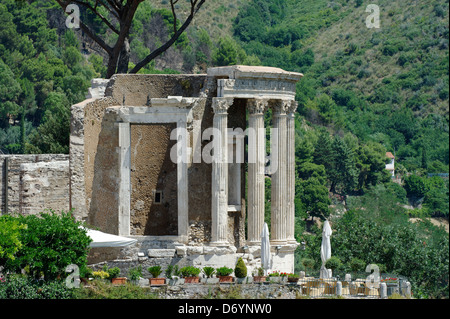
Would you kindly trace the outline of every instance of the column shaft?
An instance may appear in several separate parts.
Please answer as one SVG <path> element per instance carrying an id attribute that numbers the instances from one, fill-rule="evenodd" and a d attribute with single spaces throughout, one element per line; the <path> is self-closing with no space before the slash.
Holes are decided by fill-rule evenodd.
<path id="1" fill-rule="evenodd" d="M 275 172 L 272 173 L 271 194 L 271 240 L 272 244 L 285 244 L 287 234 L 286 229 L 287 225 L 286 214 L 287 209 L 286 200 L 286 170 L 287 157 L 286 142 L 287 138 L 286 115 L 286 109 L 288 104 L 288 100 L 276 100 L 273 106 L 273 127 L 276 131 L 277 139 L 271 144 L 271 153 L 273 154 L 275 147 L 278 159 Z M 271 165 L 273 164 L 273 160 L 271 157 Z"/>
<path id="2" fill-rule="evenodd" d="M 232 103 L 232 99 L 220 98 L 214 98 L 212 106 L 214 111 L 213 125 L 215 130 L 214 138 L 214 150 L 212 166 L 212 230 L 211 228 L 212 245 L 228 245 L 228 227 L 228 160 L 227 151 L 228 147 L 227 130 L 227 110 Z"/>
<path id="3" fill-rule="evenodd" d="M 294 235 L 295 225 L 295 206 L 294 202 L 295 198 L 295 112 L 298 105 L 296 101 L 291 101 L 290 105 L 288 109 L 287 120 L 287 173 L 286 171 L 287 178 L 287 190 L 286 194 L 287 198 L 287 238 L 288 242 L 296 242 Z"/>
<path id="4" fill-rule="evenodd" d="M 265 139 L 264 116 L 264 112 L 267 106 L 267 100 L 257 99 L 250 99 L 247 105 L 249 112 L 249 139 L 248 150 L 249 154 L 248 167 L 248 237 L 248 243 L 252 245 L 260 244 L 261 240 L 260 236 L 263 228 L 264 220 L 265 194 L 265 178 L 264 174 L 265 154 Z"/>

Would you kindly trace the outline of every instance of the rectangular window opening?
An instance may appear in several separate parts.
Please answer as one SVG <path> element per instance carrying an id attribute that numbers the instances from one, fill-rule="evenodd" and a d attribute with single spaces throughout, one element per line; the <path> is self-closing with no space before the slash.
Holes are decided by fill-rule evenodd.
<path id="1" fill-rule="evenodd" d="M 156 190 L 152 193 L 154 193 L 154 204 L 161 204 L 162 202 L 162 200 L 163 196 L 162 191 Z"/>

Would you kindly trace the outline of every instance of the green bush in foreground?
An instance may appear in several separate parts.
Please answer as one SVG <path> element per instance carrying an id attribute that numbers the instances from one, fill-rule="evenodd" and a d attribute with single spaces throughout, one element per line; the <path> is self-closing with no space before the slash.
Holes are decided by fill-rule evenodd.
<path id="1" fill-rule="evenodd" d="M 26 276 L 13 274 L 5 277 L 0 283 L 0 299 L 72 299 L 74 290 L 67 287 L 64 280 L 55 280 L 49 281 L 37 280 Z"/>
<path id="2" fill-rule="evenodd" d="M 67 275 L 65 270 L 68 265 L 73 264 L 77 265 L 83 274 L 86 267 L 88 250 L 91 238 L 87 236 L 85 229 L 80 228 L 82 222 L 76 222 L 70 213 L 65 213 L 57 214 L 52 211 L 48 213 L 41 213 L 40 215 L 16 216 L 8 216 L 9 220 L 14 221 L 27 227 L 21 228 L 18 238 L 20 242 L 20 248 L 14 253 L 13 258 L 9 258 L 5 260 L 0 259 L 1 265 L 8 271 L 14 273 L 20 273 L 24 268 L 33 278 L 38 279 L 42 276 L 47 280 L 51 280 Z M 13 241 L 11 245 L 17 247 L 17 243 Z"/>

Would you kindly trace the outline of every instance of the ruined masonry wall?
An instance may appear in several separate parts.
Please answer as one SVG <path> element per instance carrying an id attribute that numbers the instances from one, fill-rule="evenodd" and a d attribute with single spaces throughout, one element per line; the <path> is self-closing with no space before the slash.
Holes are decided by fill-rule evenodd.
<path id="1" fill-rule="evenodd" d="M 40 154 L 38 155 L 0 155 L 0 201 L 1 205 L 0 210 L 2 213 L 9 212 L 16 212 L 25 215 L 36 214 L 47 209 L 51 209 L 57 212 L 64 211 L 69 211 L 69 155 L 61 154 Z M 8 169 L 6 166 L 6 161 L 8 161 Z"/>

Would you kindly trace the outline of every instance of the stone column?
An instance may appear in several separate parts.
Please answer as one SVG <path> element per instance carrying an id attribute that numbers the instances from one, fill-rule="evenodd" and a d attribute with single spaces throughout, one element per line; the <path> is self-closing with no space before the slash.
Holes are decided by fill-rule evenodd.
<path id="1" fill-rule="evenodd" d="M 211 245 L 221 246 L 228 245 L 227 234 L 228 236 L 228 166 L 227 145 L 228 141 L 227 134 L 227 111 L 233 102 L 233 98 L 213 98 L 212 105 L 214 112 L 213 127 L 215 132 L 213 138 L 214 151 L 212 165 L 212 225 L 211 234 L 212 240 Z"/>
<path id="2" fill-rule="evenodd" d="M 295 196 L 295 112 L 297 108 L 298 104 L 295 100 L 291 100 L 287 112 L 287 169 L 286 174 L 287 184 L 286 197 L 287 210 L 286 214 L 287 222 L 287 241 L 290 243 L 297 243 L 294 236 L 295 224 L 295 206 L 294 202 Z"/>
<path id="3" fill-rule="evenodd" d="M 287 158 L 286 139 L 287 141 L 286 110 L 290 103 L 289 100 L 275 100 L 272 104 L 273 112 L 272 116 L 273 126 L 277 138 L 273 142 L 271 146 L 271 154 L 278 154 L 276 164 L 272 173 L 271 194 L 271 245 L 279 245 L 286 244 L 287 234 L 286 229 L 287 225 L 286 214 L 287 207 L 286 202 L 286 177 L 287 167 L 286 169 Z M 271 157 L 271 165 L 274 164 Z"/>
<path id="4" fill-rule="evenodd" d="M 130 236 L 130 207 L 131 185 L 130 169 L 131 167 L 131 151 L 130 144 L 131 136 L 130 123 L 118 123 L 119 131 L 119 177 L 120 181 L 119 186 L 119 201 L 118 224 L 118 236 Z"/>
<path id="5" fill-rule="evenodd" d="M 188 169 L 189 159 L 188 155 L 189 139 L 189 133 L 187 130 L 187 121 L 180 120 L 177 124 L 177 129 L 179 129 L 179 135 L 177 137 L 177 151 L 178 155 L 177 160 L 177 199 L 178 221 L 178 235 L 182 243 L 183 242 L 188 242 L 188 236 L 189 223 L 188 214 L 189 207 L 188 184 Z"/>
<path id="6" fill-rule="evenodd" d="M 265 200 L 265 178 L 264 173 L 265 165 L 265 142 L 264 113 L 268 104 L 268 100 L 262 99 L 251 99 L 247 101 L 247 106 L 249 113 L 249 119 L 248 166 L 248 244 L 253 245 L 261 244 L 261 234 L 264 222 Z"/>

